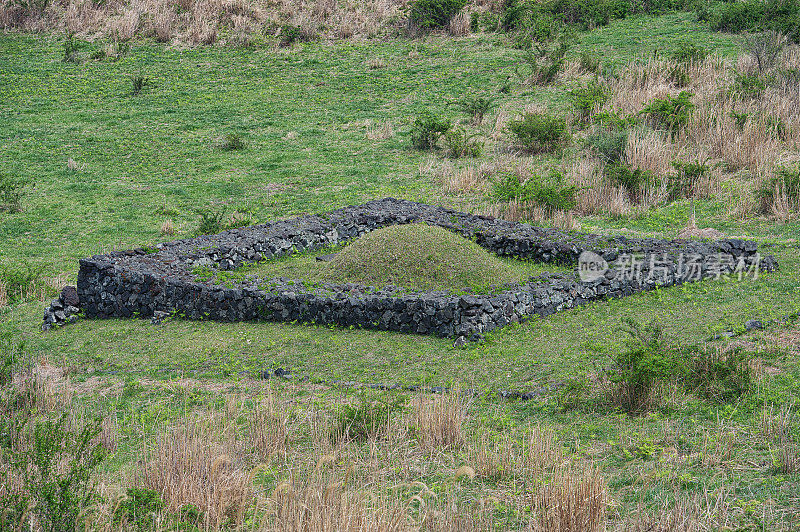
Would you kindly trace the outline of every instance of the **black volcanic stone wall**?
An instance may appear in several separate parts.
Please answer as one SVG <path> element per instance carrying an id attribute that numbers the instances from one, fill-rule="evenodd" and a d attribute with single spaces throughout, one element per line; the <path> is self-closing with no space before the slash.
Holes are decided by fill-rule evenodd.
<path id="1" fill-rule="evenodd" d="M 155 250 L 142 249 L 99 255 L 81 260 L 77 286 L 81 309 L 87 317 L 150 317 L 156 312 L 174 313 L 190 319 L 300 321 L 474 339 L 487 331 L 537 315 L 542 316 L 607 297 L 621 297 L 652 288 L 683 283 L 689 279 L 676 268 L 678 253 L 704 258 L 715 256 L 727 257 L 725 271 L 732 271 L 735 265 L 750 267 L 758 258 L 756 242 L 734 239 L 711 242 L 610 237 L 540 228 L 403 200 L 388 198 L 325 213 L 227 231 L 218 234 L 160 244 Z M 262 280 L 247 278 L 234 286 L 215 285 L 213 280 L 199 282 L 193 272 L 198 266 L 225 270 L 299 251 L 308 251 L 345 242 L 373 230 L 389 225 L 423 222 L 442 227 L 472 239 L 496 254 L 574 266 L 583 250 L 595 252 L 611 263 L 623 253 L 640 253 L 643 274 L 638 280 L 613 276 L 613 270 L 597 281 L 583 282 L 576 276 L 548 275 L 531 279 L 524 284 L 503 286 L 492 293 L 457 295 L 446 292 L 410 293 L 395 287 L 368 287 L 354 284 L 305 286 L 300 280 L 272 279 L 266 289 Z M 651 259 L 669 256 L 676 261 L 670 266 L 649 270 Z M 760 262 L 761 271 L 777 268 L 775 259 L 770 256 Z M 714 273 L 708 268 L 700 273 L 706 277 Z"/>

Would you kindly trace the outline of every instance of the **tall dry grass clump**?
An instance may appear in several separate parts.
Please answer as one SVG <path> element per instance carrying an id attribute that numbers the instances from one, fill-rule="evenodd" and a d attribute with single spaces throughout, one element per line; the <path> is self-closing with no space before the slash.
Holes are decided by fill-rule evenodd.
<path id="1" fill-rule="evenodd" d="M 52 3 L 43 3 L 44 8 L 33 7 L 37 2 L 24 3 L 13 0 L 0 0 L 0 29 L 18 29 L 28 31 L 62 31 L 84 36 L 103 36 L 123 41 L 135 38 L 153 38 L 159 42 L 178 42 L 191 45 L 213 44 L 224 34 L 227 45 L 246 46 L 262 35 L 279 35 L 281 28 L 296 27 L 307 38 L 318 36 L 331 39 L 358 37 L 374 37 L 382 33 L 399 28 L 402 9 L 408 0 L 347 0 L 340 2 L 329 0 L 258 0 L 251 2 L 240 0 L 124 0 L 117 2 L 86 2 L 82 0 L 68 0 Z"/>
<path id="2" fill-rule="evenodd" d="M 273 492 L 270 501 L 272 508 L 266 515 L 262 524 L 262 529 L 280 532 L 390 532 L 407 530 L 408 513 L 407 508 L 397 502 L 378 496 L 349 489 L 345 480 L 327 482 L 316 476 L 303 483 L 284 482 L 278 485 Z"/>
<path id="3" fill-rule="evenodd" d="M 152 444 L 145 450 L 143 459 L 135 473 L 135 484 L 154 490 L 159 493 L 169 511 L 177 511 L 185 505 L 191 505 L 201 510 L 205 528 L 217 529 L 224 525 L 239 526 L 243 523 L 246 513 L 255 502 L 250 473 L 245 470 L 236 448 L 236 439 L 232 428 L 220 416 L 210 413 L 189 417 L 180 425 L 167 430 L 156 436 Z"/>
<path id="4" fill-rule="evenodd" d="M 556 471 L 550 481 L 538 489 L 532 496 L 532 506 L 536 515 L 531 527 L 535 532 L 600 532 L 606 530 L 605 521 L 606 507 L 608 503 L 607 485 L 597 470 L 590 470 L 582 474 L 576 473 L 569 468 L 563 468 Z"/>
<path id="5" fill-rule="evenodd" d="M 464 425 L 466 418 L 466 406 L 463 399 L 458 391 L 451 392 L 438 396 L 431 400 L 419 395 L 414 398 L 411 405 L 411 417 L 409 421 L 414 434 L 421 448 L 428 450 L 457 447 L 464 443 Z"/>
<path id="6" fill-rule="evenodd" d="M 271 390 L 266 397 L 257 399 L 251 413 L 246 417 L 248 428 L 247 447 L 255 452 L 261 460 L 267 461 L 277 454 L 283 454 L 288 450 L 290 432 L 288 414 L 285 408 L 278 403 Z"/>

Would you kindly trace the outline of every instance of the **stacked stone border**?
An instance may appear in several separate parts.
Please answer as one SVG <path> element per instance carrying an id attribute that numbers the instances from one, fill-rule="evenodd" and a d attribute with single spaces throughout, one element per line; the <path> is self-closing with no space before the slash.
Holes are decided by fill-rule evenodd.
<path id="1" fill-rule="evenodd" d="M 757 265 L 762 272 L 778 268 L 775 259 L 758 255 L 756 242 L 744 240 L 694 241 L 613 237 L 536 227 L 404 200 L 386 198 L 317 215 L 310 215 L 160 244 L 156 248 L 119 251 L 80 260 L 77 289 L 82 312 L 88 318 L 181 316 L 186 318 L 231 321 L 259 320 L 308 322 L 454 337 L 460 342 L 478 339 L 486 332 L 536 316 L 544 316 L 596 300 L 622 297 L 646 290 L 688 282 L 691 272 L 680 270 L 680 254 L 707 259 L 717 257 L 713 271 L 704 259 L 700 278 L 726 271 Z M 577 275 L 545 275 L 520 284 L 506 285 L 485 294 L 456 294 L 449 292 L 408 292 L 396 287 L 371 287 L 355 284 L 307 284 L 302 281 L 279 278 L 264 280 L 252 276 L 222 285 L 212 276 L 202 281 L 197 274 L 198 268 L 223 271 L 297 252 L 312 251 L 348 242 L 368 232 L 387 226 L 419 222 L 439 226 L 471 239 L 498 255 L 562 265 L 576 265 L 581 252 L 592 251 L 611 264 L 623 254 L 637 254 L 641 268 L 640 276 L 630 279 L 611 270 L 597 280 L 582 283 Z"/>

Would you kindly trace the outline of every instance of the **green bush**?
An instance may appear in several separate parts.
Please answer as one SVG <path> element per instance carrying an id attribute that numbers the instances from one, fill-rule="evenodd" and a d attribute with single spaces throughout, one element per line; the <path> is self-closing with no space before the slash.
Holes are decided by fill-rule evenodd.
<path id="1" fill-rule="evenodd" d="M 744 0 L 732 2 L 716 2 L 709 6 L 698 7 L 698 18 L 709 23 L 712 30 L 734 33 L 741 33 L 746 32 L 753 33 L 768 30 L 773 30 L 784 34 L 795 42 L 800 42 L 800 3 L 795 0 Z"/>
<path id="2" fill-rule="evenodd" d="M 22 478 L 22 487 L 6 495 L 0 502 L 6 510 L 0 513 L 0 523 L 4 530 L 14 530 L 28 510 L 32 529 L 65 532 L 75 532 L 86 529 L 88 515 L 87 510 L 100 498 L 93 485 L 93 474 L 103 457 L 102 447 L 94 440 L 100 430 L 99 419 L 74 429 L 70 428 L 69 414 L 65 413 L 56 419 L 29 419 L 26 412 L 23 421 L 14 428 L 11 445 L 0 452 L 0 481 L 5 482 L 4 476 L 12 472 Z M 7 429 L 12 421 L 5 419 L 2 424 Z M 11 414 L 19 421 L 22 413 Z"/>
<path id="3" fill-rule="evenodd" d="M 410 5 L 409 10 L 409 18 L 412 23 L 420 28 L 429 30 L 446 27 L 452 19 L 466 4 L 466 0 L 413 0 Z"/>
<path id="4" fill-rule="evenodd" d="M 651 182 L 651 177 L 650 173 L 639 168 L 633 169 L 621 162 L 615 162 L 605 166 L 605 177 L 612 185 L 624 188 L 631 197 L 633 201 L 639 201 L 642 189 Z"/>
<path id="5" fill-rule="evenodd" d="M 539 43 L 532 43 L 526 46 L 519 65 L 515 67 L 517 76 L 537 85 L 546 85 L 553 82 L 563 67 L 570 44 L 564 37 L 559 40 L 550 41 Z M 525 68 L 527 72 L 522 71 L 520 67 Z"/>
<path id="6" fill-rule="evenodd" d="M 236 133 L 229 133 L 224 136 L 220 144 L 220 148 L 224 151 L 236 151 L 244 149 L 245 145 L 244 139 L 240 134 Z"/>
<path id="7" fill-rule="evenodd" d="M 158 493 L 154 490 L 143 488 L 127 488 L 126 493 L 127 497 L 122 500 L 117 507 L 113 517 L 113 523 L 123 525 L 128 529 L 133 529 L 139 531 L 153 530 L 157 522 L 158 514 L 164 510 L 165 504 Z"/>
<path id="8" fill-rule="evenodd" d="M 279 46 L 284 47 L 289 47 L 298 42 L 309 42 L 314 40 L 318 37 L 313 32 L 306 30 L 301 27 L 287 23 L 281 26 L 279 32 Z"/>
<path id="9" fill-rule="evenodd" d="M 749 99 L 755 99 L 761 96 L 773 80 L 771 77 L 765 76 L 758 74 L 750 74 L 736 72 L 733 84 L 729 90 L 729 94 L 734 97 L 744 100 Z"/>
<path id="10" fill-rule="evenodd" d="M 419 150 L 432 150 L 438 148 L 438 142 L 442 135 L 449 131 L 452 125 L 450 120 L 439 118 L 428 112 L 422 114 L 415 119 L 411 132 L 411 140 L 413 147 Z"/>
<path id="11" fill-rule="evenodd" d="M 203 235 L 216 234 L 222 231 L 226 228 L 226 224 L 224 222 L 227 212 L 227 208 L 221 208 L 217 210 L 204 210 L 199 213 L 200 219 L 197 231 L 197 235 Z"/>
<path id="12" fill-rule="evenodd" d="M 622 331 L 629 335 L 629 341 L 626 349 L 612 357 L 612 367 L 606 371 L 606 376 L 613 385 L 612 394 L 612 401 L 629 414 L 638 414 L 649 410 L 653 405 L 658 385 L 673 378 L 677 372 L 678 363 L 673 350 L 666 344 L 660 325 L 654 321 L 647 325 L 641 325 L 631 318 L 625 318 L 623 322 Z"/>
<path id="13" fill-rule="evenodd" d="M 777 199 L 776 195 L 779 194 L 785 197 L 790 209 L 796 212 L 800 210 L 800 167 L 792 169 L 783 167 L 777 169 L 772 179 L 768 179 L 763 182 L 757 191 L 757 196 L 760 201 L 762 213 L 770 213 L 773 205 Z"/>
<path id="14" fill-rule="evenodd" d="M 639 113 L 649 118 L 653 122 L 655 127 L 660 127 L 670 132 L 674 135 L 680 129 L 688 124 L 695 106 L 691 101 L 692 93 L 687 91 L 682 91 L 675 97 L 666 96 L 666 98 L 653 100 Z"/>
<path id="15" fill-rule="evenodd" d="M 539 113 L 527 113 L 520 118 L 510 121 L 509 128 L 519 148 L 531 153 L 548 153 L 556 151 L 566 145 L 570 139 L 565 118 Z"/>
<path id="16" fill-rule="evenodd" d="M 574 89 L 568 92 L 569 99 L 578 114 L 579 119 L 585 121 L 590 117 L 593 112 L 604 104 L 608 100 L 609 96 L 608 90 L 596 81 L 591 81 L 586 86 Z"/>
<path id="17" fill-rule="evenodd" d="M 774 69 L 778 62 L 787 44 L 787 40 L 785 36 L 777 32 L 771 30 L 745 36 L 744 43 L 744 47 L 747 53 L 752 57 L 756 64 L 760 73 L 764 74 Z"/>
<path id="18" fill-rule="evenodd" d="M 402 407 L 402 399 L 391 402 L 378 401 L 374 402 L 368 401 L 365 397 L 361 397 L 361 403 L 356 405 L 344 405 L 336 413 L 334 426 L 331 432 L 332 441 L 364 441 L 376 437 L 387 428 L 391 414 Z"/>
<path id="19" fill-rule="evenodd" d="M 586 138 L 589 146 L 593 148 L 604 161 L 607 164 L 619 163 L 623 161 L 628 138 L 628 131 L 616 129 L 599 129 L 595 132 Z"/>
<path id="20" fill-rule="evenodd" d="M 63 44 L 63 53 L 62 62 L 78 62 L 78 56 L 77 54 L 81 47 L 81 42 L 75 39 L 74 34 L 68 34 Z"/>
<path id="21" fill-rule="evenodd" d="M 475 124 L 480 124 L 483 120 L 484 116 L 491 108 L 493 104 L 493 100 L 489 97 L 483 96 L 467 96 L 460 101 L 459 105 L 463 111 L 470 116 Z"/>
<path id="22" fill-rule="evenodd" d="M 586 51 L 582 51 L 579 58 L 579 65 L 581 69 L 585 72 L 594 73 L 600 73 L 601 59 L 598 54 Z"/>
<path id="23" fill-rule="evenodd" d="M 483 149 L 484 143 L 478 139 L 478 134 L 472 134 L 461 128 L 454 128 L 444 134 L 447 147 L 447 155 L 452 158 L 471 157 L 475 158 L 481 155 Z"/>
<path id="24" fill-rule="evenodd" d="M 149 79 L 141 73 L 134 74 L 130 76 L 131 80 L 132 87 L 131 91 L 131 95 L 135 96 L 140 94 L 145 87 L 149 84 Z"/>
<path id="25" fill-rule="evenodd" d="M 670 200 L 693 197 L 695 188 L 702 178 L 707 174 L 710 169 L 706 162 L 697 160 L 699 161 L 687 162 L 676 161 L 672 163 L 677 173 L 668 175 L 668 190 Z"/>
<path id="26" fill-rule="evenodd" d="M 541 207 L 550 215 L 557 211 L 567 211 L 573 209 L 577 203 L 576 197 L 578 189 L 573 185 L 567 185 L 563 176 L 560 172 L 552 171 L 548 176 L 534 175 L 527 179 L 524 183 L 520 181 L 519 175 L 509 172 L 500 173 L 500 178 L 492 181 L 492 197 L 498 201 L 510 201 L 515 200 Z"/>
<path id="27" fill-rule="evenodd" d="M 670 55 L 673 60 L 686 63 L 699 62 L 703 61 L 708 55 L 708 50 L 695 44 L 694 42 L 687 40 L 682 40 L 678 42 L 676 47 Z"/>

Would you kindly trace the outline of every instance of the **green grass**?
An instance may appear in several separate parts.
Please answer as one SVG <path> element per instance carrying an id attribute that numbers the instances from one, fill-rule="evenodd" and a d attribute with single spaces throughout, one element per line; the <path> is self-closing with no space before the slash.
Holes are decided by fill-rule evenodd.
<path id="1" fill-rule="evenodd" d="M 485 292 L 491 287 L 498 287 L 506 283 L 525 282 L 528 278 L 550 271 L 572 271 L 567 269 L 526 261 L 499 258 L 473 242 L 444 229 L 424 224 L 410 224 L 388 227 L 368 233 L 338 251 L 332 261 L 319 261 L 315 258 L 330 251 L 292 256 L 281 260 L 267 261 L 243 268 L 242 274 L 255 275 L 262 279 L 281 277 L 317 282 L 342 283 L 357 283 L 378 288 L 390 285 L 416 291 L 439 290 Z"/>
<path id="2" fill-rule="evenodd" d="M 520 54 L 500 35 L 329 44 L 313 43 L 286 50 L 207 47 L 185 50 L 143 42 L 134 43 L 131 54 L 116 62 L 63 63 L 59 38 L 0 33 L 0 172 L 35 183 L 19 213 L 0 213 L 0 261 L 23 271 L 25 262 L 74 278 L 79 258 L 112 249 L 152 245 L 164 239 L 158 231 L 165 218 L 175 221 L 179 239 L 194 234 L 201 209 L 227 207 L 267 221 L 390 195 L 478 211 L 487 198 L 448 196 L 420 167 L 432 155 L 411 149 L 409 128 L 420 111 L 430 110 L 457 121 L 468 120 L 453 103 L 468 95 L 491 95 L 497 109 L 522 110 L 527 103 L 542 103 L 554 112 L 568 111 L 567 86 L 521 87 L 513 71 Z M 781 262 L 781 270 L 754 281 L 705 281 L 591 304 L 488 334 L 485 342 L 454 350 L 451 339 L 365 330 L 263 322 L 219 323 L 170 319 L 157 326 L 146 320 L 86 320 L 45 333 L 39 331 L 44 302 L 27 300 L 0 310 L 0 331 L 24 341 L 30 361 L 43 358 L 72 369 L 74 382 L 84 387 L 74 400 L 94 412 L 113 412 L 119 422 L 119 449 L 102 465 L 110 480 L 123 482 L 153 434 L 198 408 L 225 409 L 226 394 L 250 392 L 248 374 L 281 367 L 311 379 L 441 385 L 456 383 L 482 390 L 529 390 L 574 382 L 590 384 L 623 346 L 622 318 L 659 322 L 672 342 L 724 349 L 730 341 L 710 339 L 726 329 L 740 332 L 748 319 L 767 320 L 800 311 L 800 260 L 795 243 L 800 233 L 798 219 L 782 225 L 766 219 L 740 221 L 728 218 L 722 199 L 697 201 L 698 224 L 761 240 Z M 677 492 L 689 494 L 725 486 L 732 490 L 742 520 L 758 528 L 758 512 L 770 505 L 797 514 L 798 475 L 775 475 L 771 468 L 771 445 L 759 434 L 759 410 L 765 405 L 783 406 L 800 401 L 800 356 L 778 337 L 797 334 L 797 325 L 744 333 L 738 337 L 776 369 L 751 392 L 727 405 L 690 398 L 633 420 L 610 409 L 562 409 L 556 391 L 527 403 L 476 400 L 471 408 L 470 435 L 480 430 L 521 438 L 523 428 L 540 423 L 554 428 L 572 458 L 593 460 L 604 472 L 621 516 L 641 500 L 656 509 Z M 712 32 L 684 13 L 654 18 L 632 17 L 578 36 L 577 49 L 596 50 L 610 66 L 668 51 L 685 37 L 729 57 L 739 49 L 736 37 Z M 690 203 L 682 201 L 632 217 L 579 219 L 584 230 L 672 237 L 687 223 Z M 253 270 L 265 276 L 303 277 L 327 265 L 306 254 L 266 263 Z M 712 467 L 702 464 L 704 430 L 715 436 L 733 432 L 737 451 L 730 463 Z M 316 407 L 342 399 L 338 389 L 281 386 L 277 392 L 288 401 Z M 441 495 L 454 487 L 446 469 L 421 472 L 417 477 Z M 367 122 L 391 121 L 396 136 L 383 140 L 367 139 Z M 473 499 L 515 487 L 475 481 L 464 494 Z M 130 74 L 142 72 L 152 81 L 137 97 L 130 96 Z M 502 259 L 502 267 L 532 276 L 543 267 Z M 218 143 L 228 135 L 241 135 L 245 149 L 224 151 Z M 498 524 L 516 523 L 513 511 L 497 507 Z M 263 484 L 268 493 L 286 474 L 279 470 Z M 178 377 L 198 378 L 197 389 L 172 383 Z M 373 57 L 382 57 L 388 67 L 371 70 L 365 64 Z M 466 459 L 456 453 L 447 457 L 449 469 Z M 69 157 L 80 165 L 77 171 L 66 168 Z M 490 150 L 474 163 L 491 162 Z M 542 157 L 542 165 L 561 162 Z M 498 92 L 508 82 L 511 92 Z"/>

